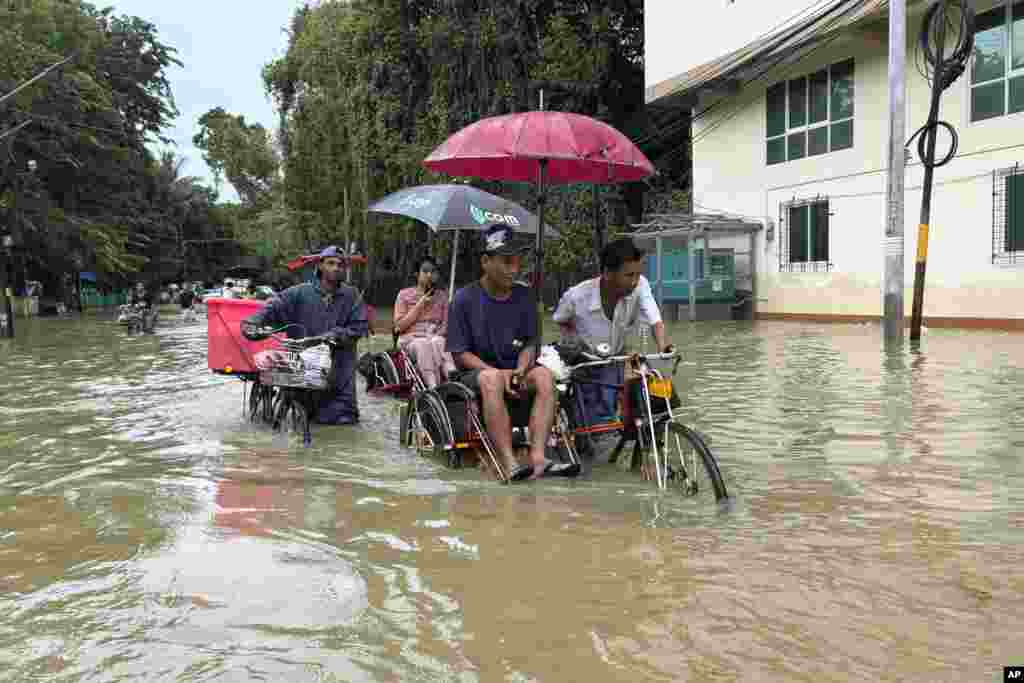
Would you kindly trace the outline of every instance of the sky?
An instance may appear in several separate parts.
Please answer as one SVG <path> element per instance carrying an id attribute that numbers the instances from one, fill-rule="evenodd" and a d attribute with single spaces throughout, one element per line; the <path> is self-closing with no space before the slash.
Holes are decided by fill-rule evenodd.
<path id="1" fill-rule="evenodd" d="M 650 87 L 746 45 L 764 35 L 805 17 L 810 13 L 836 1 L 834 0 L 645 0 L 645 87 Z M 692 20 L 695 6 L 700 6 L 699 20 Z"/>
<path id="2" fill-rule="evenodd" d="M 181 174 L 198 177 L 213 187 L 213 175 L 192 143 L 199 117 L 212 108 L 220 106 L 230 113 L 243 115 L 248 123 L 258 122 L 268 129 L 276 128 L 278 118 L 272 102 L 265 94 L 261 75 L 263 64 L 284 55 L 287 45 L 285 30 L 296 8 L 304 4 L 302 0 L 101 0 L 95 3 L 99 7 L 113 5 L 116 14 L 137 16 L 154 24 L 161 42 L 177 49 L 177 57 L 185 66 L 169 68 L 168 75 L 179 116 L 165 134 L 176 142 L 175 152 L 187 159 Z M 238 201 L 237 192 L 225 180 L 220 195 L 223 201 Z"/>

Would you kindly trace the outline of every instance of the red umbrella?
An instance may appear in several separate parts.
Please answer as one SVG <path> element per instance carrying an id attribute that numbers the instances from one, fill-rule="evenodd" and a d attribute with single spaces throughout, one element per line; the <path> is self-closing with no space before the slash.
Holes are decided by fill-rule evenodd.
<path id="1" fill-rule="evenodd" d="M 636 181 L 655 173 L 653 165 L 633 143 L 615 128 L 587 116 L 555 111 L 531 111 L 487 118 L 470 125 L 451 136 L 422 162 L 430 170 L 449 175 L 515 182 L 539 182 L 541 163 L 546 161 L 545 183 L 560 184 L 585 183 L 603 184 Z"/>
<path id="2" fill-rule="evenodd" d="M 288 262 L 286 267 L 291 271 L 298 270 L 311 263 L 319 263 L 320 257 L 318 254 L 300 256 Z M 341 257 L 344 265 L 361 264 L 368 262 L 364 256 L 356 254 L 356 255 Z"/>
<path id="3" fill-rule="evenodd" d="M 607 184 L 641 180 L 655 173 L 653 165 L 631 141 L 613 127 L 589 117 L 570 113 L 541 110 L 487 118 L 470 125 L 451 136 L 424 160 L 424 166 L 431 171 L 457 176 L 516 182 L 535 182 L 538 186 L 538 216 L 540 225 L 536 235 L 536 251 L 537 269 L 535 285 L 539 300 L 543 285 L 543 250 L 545 187 L 547 183 L 560 184 L 584 183 Z"/>

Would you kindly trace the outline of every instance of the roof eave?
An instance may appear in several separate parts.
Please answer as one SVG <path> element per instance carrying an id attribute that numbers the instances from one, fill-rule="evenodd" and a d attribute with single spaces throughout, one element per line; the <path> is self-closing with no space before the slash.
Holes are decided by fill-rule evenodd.
<path id="1" fill-rule="evenodd" d="M 847 31 L 880 11 L 887 13 L 888 0 L 837 0 L 832 4 L 824 7 L 802 21 L 676 76 L 655 84 L 645 89 L 645 103 L 652 108 L 692 108 L 701 95 L 712 93 L 728 94 L 742 87 L 745 73 L 754 67 L 781 63 L 795 57 L 800 58 L 808 47 L 827 35 Z M 912 6 L 920 0 L 909 0 Z"/>

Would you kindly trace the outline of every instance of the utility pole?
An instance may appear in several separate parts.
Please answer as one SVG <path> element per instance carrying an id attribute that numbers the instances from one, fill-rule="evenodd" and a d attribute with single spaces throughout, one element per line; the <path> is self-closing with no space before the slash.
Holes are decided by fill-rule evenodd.
<path id="1" fill-rule="evenodd" d="M 936 6 L 940 14 L 937 24 L 937 35 L 935 50 L 938 57 L 933 65 L 933 87 L 929 117 L 929 125 L 922 133 L 925 137 L 924 175 L 915 267 L 915 275 L 910 336 L 910 342 L 919 342 L 923 321 L 923 301 L 928 249 L 931 211 L 931 201 L 934 179 L 936 141 L 938 126 L 930 123 L 937 121 L 942 91 L 946 28 L 945 17 L 945 0 Z M 924 30 L 929 31 L 927 19 Z"/>
<path id="2" fill-rule="evenodd" d="M 889 110 L 889 132 L 886 217 L 884 248 L 883 317 L 883 333 L 886 347 L 902 345 L 904 324 L 904 214 L 905 192 L 905 155 L 904 146 L 906 122 L 905 90 L 906 44 L 906 0 L 890 0 L 889 7 L 888 80 Z"/>
<path id="3" fill-rule="evenodd" d="M 919 342 L 923 323 L 923 302 L 928 249 L 934 170 L 950 162 L 955 156 L 957 147 L 955 129 L 947 122 L 938 120 L 940 100 L 943 91 L 949 88 L 966 70 L 974 49 L 974 35 L 975 15 L 969 0 L 938 0 L 929 6 L 924 15 L 921 43 L 927 69 L 931 72 L 932 93 L 928 120 L 911 139 L 921 135 L 918 141 L 918 152 L 924 171 L 919 229 L 918 235 L 910 335 L 911 344 Z M 941 128 L 948 130 L 952 138 L 948 152 L 938 161 L 935 156 L 937 132 Z M 952 35 L 952 47 L 947 51 L 946 41 Z"/>

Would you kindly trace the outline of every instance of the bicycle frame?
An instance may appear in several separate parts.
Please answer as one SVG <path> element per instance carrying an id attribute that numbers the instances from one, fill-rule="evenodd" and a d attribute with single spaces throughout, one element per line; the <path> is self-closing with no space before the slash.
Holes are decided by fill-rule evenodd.
<path id="1" fill-rule="evenodd" d="M 675 360 L 673 376 L 682 356 L 674 351 L 670 353 L 619 355 L 600 358 L 588 353 L 584 355 L 594 359 L 567 367 L 570 373 L 568 381 L 577 384 L 585 383 L 573 376 L 583 369 L 628 363 L 640 379 L 643 413 L 642 417 L 633 416 L 633 427 L 639 432 L 644 429 L 648 430 L 654 462 L 656 480 L 660 490 L 667 489 L 668 471 L 667 454 L 661 453 L 659 448 L 648 380 L 652 378 L 663 379 L 661 373 L 649 365 L 649 360 Z M 627 425 L 623 419 L 590 427 L 574 429 L 574 434 L 578 435 L 625 429 Z M 666 426 L 665 435 L 666 442 L 668 437 L 668 423 L 677 419 L 669 401 L 665 400 L 665 411 L 668 415 L 663 418 Z"/>

